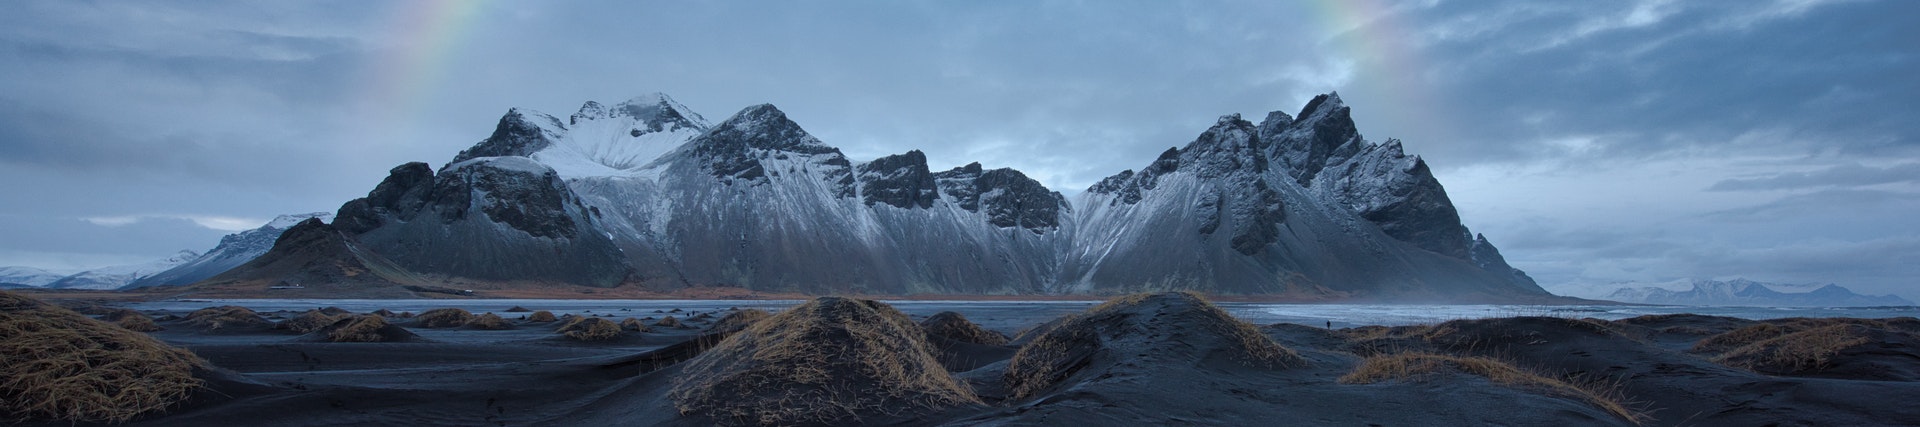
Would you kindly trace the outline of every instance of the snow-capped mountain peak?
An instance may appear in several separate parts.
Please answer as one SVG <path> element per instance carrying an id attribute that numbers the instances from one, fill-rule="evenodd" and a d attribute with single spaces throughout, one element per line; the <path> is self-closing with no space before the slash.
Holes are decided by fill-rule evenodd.
<path id="1" fill-rule="evenodd" d="M 333 212 L 313 212 L 301 214 L 289 214 L 279 215 L 263 227 L 285 230 L 300 222 L 310 218 L 318 218 L 325 222 L 331 222 L 334 214 Z"/>

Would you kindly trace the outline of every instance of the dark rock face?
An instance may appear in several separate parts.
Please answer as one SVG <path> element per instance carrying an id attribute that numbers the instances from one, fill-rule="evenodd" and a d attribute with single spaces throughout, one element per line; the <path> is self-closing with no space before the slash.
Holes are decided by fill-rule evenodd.
<path id="1" fill-rule="evenodd" d="M 1283 122 L 1287 117 L 1282 113 L 1271 113 L 1261 129 L 1282 130 L 1276 133 L 1263 133 L 1262 137 L 1271 148 L 1272 157 L 1283 164 L 1291 175 L 1303 186 L 1308 186 L 1325 166 L 1341 161 L 1352 155 L 1357 146 L 1364 143 L 1350 115 L 1350 110 L 1335 93 L 1316 96 L 1298 114 L 1297 121 Z"/>
<path id="2" fill-rule="evenodd" d="M 482 279 L 546 280 L 596 286 L 613 286 L 623 282 L 628 270 L 621 254 L 608 237 L 594 225 L 591 211 L 553 170 L 524 157 L 482 157 L 452 164 L 429 181 L 425 164 L 408 164 L 397 168 L 367 197 L 344 204 L 338 216 L 339 229 L 360 239 L 364 244 L 410 270 Z"/>
<path id="3" fill-rule="evenodd" d="M 805 155 L 822 165 L 829 166 L 829 171 L 838 187 L 834 190 L 839 197 L 853 197 L 856 192 L 851 164 L 838 149 L 826 145 L 807 133 L 782 112 L 768 103 L 747 108 L 688 143 L 693 149 L 692 154 L 705 160 L 712 175 L 730 182 L 743 182 L 753 185 L 765 184 L 767 171 L 764 161 L 770 159 L 787 160 L 793 155 Z"/>
<path id="4" fill-rule="evenodd" d="M 383 225 L 385 218 L 412 218 L 427 202 L 434 183 L 434 176 L 430 166 L 421 162 L 410 162 L 391 169 L 389 174 L 367 197 L 349 201 L 338 210 L 334 226 L 345 232 L 359 234 Z"/>
<path id="5" fill-rule="evenodd" d="M 1061 223 L 1060 217 L 1062 212 L 1069 209 L 1064 197 L 1016 170 L 1005 168 L 986 170 L 977 162 L 933 175 L 941 192 L 955 204 L 965 210 L 976 212 L 986 211 L 990 224 L 999 227 L 1021 227 L 1037 233 L 1058 228 Z"/>
<path id="6" fill-rule="evenodd" d="M 582 209 L 586 208 L 562 185 L 556 186 L 560 181 L 556 173 L 549 169 L 537 174 L 528 171 L 494 167 L 457 167 L 436 179 L 434 205 L 443 215 L 441 220 L 449 222 L 463 219 L 475 195 L 482 195 L 483 199 L 478 204 L 481 210 L 491 220 L 538 237 L 559 238 L 574 238 L 581 231 L 574 219 L 567 213 L 567 208 Z"/>
<path id="7" fill-rule="evenodd" d="M 1347 161 L 1323 171 L 1318 185 L 1331 189 L 1335 198 L 1360 213 L 1362 217 L 1380 226 L 1383 232 L 1395 238 L 1434 252 L 1458 258 L 1469 258 L 1468 229 L 1462 224 L 1455 209 L 1441 184 L 1435 179 L 1422 159 L 1404 155 L 1399 140 L 1389 140 L 1385 145 L 1370 146 Z"/>
<path id="8" fill-rule="evenodd" d="M 862 195 L 866 205 L 872 206 L 876 203 L 883 203 L 902 208 L 930 208 L 938 195 L 933 175 L 928 170 L 924 153 L 914 150 L 903 154 L 883 157 L 859 166 L 858 173 Z"/>
<path id="9" fill-rule="evenodd" d="M 492 135 L 474 146 L 458 154 L 450 163 L 457 163 L 481 157 L 516 156 L 528 156 L 552 145 L 557 137 L 541 125 L 557 129 L 565 129 L 565 125 L 542 116 L 530 116 L 522 113 L 517 109 L 512 109 L 500 119 Z M 535 121 L 544 121 L 547 123 L 539 123 Z"/>
<path id="10" fill-rule="evenodd" d="M 1487 271 L 1507 276 L 1518 286 L 1538 288 L 1537 283 L 1523 271 L 1510 267 L 1496 247 L 1487 240 L 1484 235 L 1477 235 L 1470 250 L 1471 260 L 1481 268 Z"/>
<path id="11" fill-rule="evenodd" d="M 1135 204 L 1141 200 L 1143 192 L 1157 187 L 1159 176 L 1176 171 L 1180 168 L 1181 156 L 1180 150 L 1176 147 L 1163 152 L 1152 164 L 1137 173 L 1131 170 L 1126 170 L 1121 173 L 1105 178 L 1087 191 L 1106 194 L 1118 194 L 1121 196 L 1114 200 L 1113 204 Z"/>

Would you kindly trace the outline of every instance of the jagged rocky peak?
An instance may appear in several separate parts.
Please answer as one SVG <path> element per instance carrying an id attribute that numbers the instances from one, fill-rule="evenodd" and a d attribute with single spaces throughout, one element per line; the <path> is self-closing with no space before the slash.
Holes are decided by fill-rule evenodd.
<path id="1" fill-rule="evenodd" d="M 1021 227 L 1038 234 L 1058 229 L 1061 223 L 1061 215 L 1070 210 L 1064 196 L 1048 189 L 1042 184 L 1011 168 L 986 170 L 979 163 L 975 162 L 933 175 L 942 194 L 957 206 L 968 211 L 985 213 L 990 224 L 999 227 Z"/>
<path id="2" fill-rule="evenodd" d="M 938 197 L 938 192 L 933 175 L 928 169 L 925 155 L 918 149 L 902 154 L 883 157 L 858 166 L 858 179 L 865 204 L 869 206 L 881 203 L 901 208 L 930 208 Z"/>
<path id="3" fill-rule="evenodd" d="M 683 129 L 706 130 L 710 125 L 706 119 L 685 106 L 675 101 L 668 95 L 658 92 L 635 97 L 610 107 L 594 101 L 587 101 L 580 110 L 570 117 L 569 124 L 577 125 L 583 121 L 626 117 L 646 125 L 647 129 L 635 128 L 631 131 L 635 137 L 645 133 L 668 131 Z"/>
<path id="4" fill-rule="evenodd" d="M 509 110 L 498 122 L 494 131 L 490 136 L 473 146 L 459 153 L 450 163 L 456 163 L 479 157 L 528 156 L 554 145 L 558 141 L 563 138 L 566 128 L 557 118 L 541 113 L 514 108 Z"/>
<path id="5" fill-rule="evenodd" d="M 1179 170 L 1181 166 L 1181 149 L 1171 146 L 1147 167 L 1138 172 L 1129 169 L 1103 179 L 1087 190 L 1093 193 L 1118 195 L 1110 203 L 1114 205 L 1137 203 L 1143 199 L 1145 191 L 1156 188 L 1160 176 Z"/>
<path id="6" fill-rule="evenodd" d="M 1342 163 L 1328 166 L 1313 184 L 1381 228 L 1388 235 L 1427 250 L 1462 259 L 1469 259 L 1472 242 L 1444 188 L 1432 174 L 1425 162 L 1418 157 L 1404 155 L 1400 141 L 1391 139 L 1384 144 L 1369 145 Z"/>
<path id="7" fill-rule="evenodd" d="M 1264 173 L 1268 167 L 1262 144 L 1258 137 L 1258 129 L 1251 123 L 1242 119 L 1239 113 L 1221 116 L 1214 125 L 1180 151 L 1180 166 L 1194 172 L 1203 178 L 1213 178 L 1243 171 L 1254 173 Z"/>
<path id="8" fill-rule="evenodd" d="M 1482 269 L 1491 272 L 1507 276 L 1516 285 L 1531 289 L 1539 289 L 1537 283 L 1523 271 L 1510 266 L 1494 245 L 1488 241 L 1483 234 L 1476 234 L 1470 249 L 1470 260 Z"/>
<path id="9" fill-rule="evenodd" d="M 357 234 L 379 227 L 392 218 L 412 218 L 425 204 L 433 189 L 434 174 L 430 166 L 422 162 L 410 162 L 391 169 L 389 175 L 370 192 L 366 197 L 352 200 L 344 204 L 335 216 L 335 227 L 345 232 Z"/>
<path id="10" fill-rule="evenodd" d="M 852 165 L 838 149 L 827 145 L 808 133 L 770 103 L 748 107 L 689 142 L 692 155 L 703 159 L 712 175 L 728 182 L 743 181 L 757 184 L 766 182 L 769 161 L 806 163 L 808 169 L 819 169 L 821 177 L 833 183 L 837 197 L 853 197 L 855 193 Z"/>
<path id="11" fill-rule="evenodd" d="M 1268 123 L 1263 123 L 1261 138 L 1270 151 L 1269 158 L 1280 162 L 1295 179 L 1304 186 L 1308 185 L 1325 166 L 1338 163 L 1353 155 L 1365 144 L 1351 117 L 1351 111 L 1335 92 L 1317 96 L 1307 104 L 1295 118 L 1283 125 L 1276 120 L 1285 118 L 1284 113 L 1269 113 Z"/>
<path id="12" fill-rule="evenodd" d="M 483 157 L 469 160 L 451 165 L 440 173 L 434 185 L 434 202 L 442 214 L 442 219 L 449 222 L 460 219 L 474 203 L 492 220 L 537 237 L 560 238 L 574 238 L 580 231 L 568 209 L 586 211 L 586 207 L 573 194 L 553 169 L 525 157 Z"/>

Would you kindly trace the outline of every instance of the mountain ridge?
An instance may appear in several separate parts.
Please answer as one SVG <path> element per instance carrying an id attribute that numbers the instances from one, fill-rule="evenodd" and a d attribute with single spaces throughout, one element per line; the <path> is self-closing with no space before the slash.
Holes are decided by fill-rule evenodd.
<path id="1" fill-rule="evenodd" d="M 509 109 L 490 135 L 435 172 L 423 162 L 400 165 L 366 197 L 343 204 L 334 227 L 407 271 L 486 280 L 524 280 L 606 287 L 633 284 L 653 289 L 724 286 L 772 292 L 899 294 L 1093 294 L 1172 289 L 1314 298 L 1463 299 L 1542 298 L 1551 296 L 1506 262 L 1484 237 L 1470 234 L 1421 158 L 1404 154 L 1400 141 L 1366 142 L 1336 92 L 1313 98 L 1296 117 L 1275 110 L 1258 125 L 1229 114 L 1183 147 L 1172 147 L 1139 171 L 1126 170 L 1102 180 L 1071 200 L 1012 168 L 989 169 L 975 162 L 937 173 L 918 149 L 861 162 L 849 159 L 770 104 L 753 105 L 713 125 L 664 94 L 644 95 L 611 108 L 590 100 L 566 120 L 531 110 Z M 571 261 L 568 268 L 534 268 Z"/>

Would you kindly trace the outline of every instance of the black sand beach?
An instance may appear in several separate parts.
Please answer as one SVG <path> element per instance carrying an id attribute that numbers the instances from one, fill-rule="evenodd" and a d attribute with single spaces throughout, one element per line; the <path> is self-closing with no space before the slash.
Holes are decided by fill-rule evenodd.
<path id="1" fill-rule="evenodd" d="M 985 305 L 958 313 L 902 312 L 880 302 L 825 297 L 774 314 L 744 308 L 602 313 L 538 323 L 530 312 L 494 312 L 505 325 L 452 324 L 435 329 L 413 313 L 276 312 L 143 312 L 164 329 L 144 333 L 204 359 L 192 374 L 205 385 L 165 410 L 134 416 L 129 425 L 1157 425 L 1906 425 L 1919 423 L 1920 319 L 1786 319 L 1759 321 L 1692 315 L 1649 316 L 1615 321 L 1551 317 L 1458 320 L 1428 325 L 1329 329 L 1322 325 L 1249 325 L 1191 294 L 1130 296 L 1067 314 Z M 315 313 L 334 319 L 318 329 L 292 328 L 293 318 L 315 323 Z M 587 341 L 555 332 L 571 321 L 583 334 Z M 41 418 L 23 425 L 75 425 L 68 420 Z M 110 308 L 80 307 L 89 316 L 106 317 Z M 332 342 L 353 335 L 386 342 Z"/>

